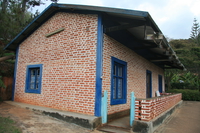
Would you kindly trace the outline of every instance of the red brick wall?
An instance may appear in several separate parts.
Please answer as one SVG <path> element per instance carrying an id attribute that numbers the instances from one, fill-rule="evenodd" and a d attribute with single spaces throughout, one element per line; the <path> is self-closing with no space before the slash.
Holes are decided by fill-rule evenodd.
<path id="1" fill-rule="evenodd" d="M 164 73 L 163 69 L 160 68 L 152 63 L 151 63 L 142 57 L 136 54 L 135 52 L 123 45 L 111 38 L 106 35 L 104 35 L 104 39 L 103 64 L 103 83 L 102 90 L 107 90 L 108 92 L 108 114 L 110 114 L 121 111 L 125 110 L 130 109 L 130 94 L 131 92 L 135 92 L 136 97 L 139 98 L 146 98 L 146 70 L 150 70 L 152 73 L 152 95 L 155 96 L 155 93 L 158 89 L 158 75 L 162 75 L 164 77 Z M 111 58 L 112 56 L 124 61 L 127 62 L 127 102 L 126 104 L 114 105 L 110 106 L 110 96 L 111 86 L 110 88 L 111 80 L 110 82 L 111 74 Z M 163 89 L 164 87 L 164 79 L 163 80 Z"/>
<path id="2" fill-rule="evenodd" d="M 95 90 L 96 60 L 97 29 L 97 15 L 71 14 L 73 13 L 57 13 L 51 18 L 46 22 L 22 43 L 19 48 L 19 52 L 17 72 L 16 83 L 15 97 L 15 101 L 48 107 L 69 111 L 77 112 L 92 115 L 94 115 Z M 25 93 L 26 66 L 34 64 L 43 64 L 42 87 L 41 94 L 37 94 Z M 65 30 L 50 37 L 46 38 L 45 35 L 54 31 L 64 26 Z"/>
<path id="3" fill-rule="evenodd" d="M 97 15 L 72 14 L 70 13 L 57 13 L 39 28 L 20 45 L 18 61 L 15 96 L 15 101 L 59 109 L 69 111 L 87 114 L 94 115 L 95 95 L 96 55 L 97 33 Z M 158 90 L 158 74 L 163 75 L 163 70 L 151 63 L 123 45 L 117 42 L 111 38 L 105 35 L 104 38 L 103 65 L 103 83 L 102 90 L 108 90 L 109 93 L 108 98 L 108 113 L 110 114 L 131 108 L 130 107 L 130 94 L 133 90 L 138 98 L 146 98 L 146 70 L 152 71 L 152 79 L 153 83 L 152 88 L 153 89 L 152 94 L 155 95 L 155 91 Z M 126 104 L 110 106 L 110 87 L 111 55 L 128 63 L 127 76 L 127 102 Z M 24 93 L 25 88 L 26 70 L 26 65 L 43 64 L 42 89 L 41 94 Z M 64 26 L 65 30 L 50 37 L 46 38 L 45 35 Z"/>
<path id="4" fill-rule="evenodd" d="M 149 121 L 153 119 L 169 109 L 174 106 L 179 102 L 180 102 L 182 98 L 182 94 L 181 93 L 179 94 L 169 95 L 161 97 L 152 98 L 150 99 L 136 99 L 136 105 L 135 114 L 135 118 L 136 120 Z"/>

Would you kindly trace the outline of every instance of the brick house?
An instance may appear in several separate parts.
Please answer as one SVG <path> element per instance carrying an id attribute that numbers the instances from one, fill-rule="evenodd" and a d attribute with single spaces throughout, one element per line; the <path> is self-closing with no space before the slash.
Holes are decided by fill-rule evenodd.
<path id="1" fill-rule="evenodd" d="M 160 30 L 151 17 L 148 12 L 122 9 L 77 5 L 59 4 L 52 4 L 46 9 L 10 42 L 5 48 L 11 50 L 16 51 L 16 60 L 13 93 L 13 100 L 19 102 L 53 108 L 61 110 L 101 117 L 101 98 L 106 89 L 108 93 L 108 103 L 107 107 L 109 115 L 121 112 L 125 112 L 130 109 L 130 93 L 134 91 L 137 98 L 146 98 L 155 97 L 155 93 L 158 89 L 160 92 L 164 91 L 164 70 L 172 68 L 181 69 L 185 68 L 178 59 L 175 53 L 168 43 Z"/>

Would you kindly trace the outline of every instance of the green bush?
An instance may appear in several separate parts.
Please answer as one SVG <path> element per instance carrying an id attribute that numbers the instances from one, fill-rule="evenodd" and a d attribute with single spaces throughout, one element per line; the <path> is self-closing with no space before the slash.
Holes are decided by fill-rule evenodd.
<path id="1" fill-rule="evenodd" d="M 185 72 L 187 73 L 173 73 L 173 75 L 171 75 L 170 86 L 171 84 L 171 89 L 186 89 L 195 90 L 199 90 L 200 86 L 200 80 L 199 76 L 195 74 L 190 72 Z"/>
<path id="2" fill-rule="evenodd" d="M 174 89 L 184 89 L 197 90 L 199 89 L 198 86 L 194 85 L 190 83 L 171 83 L 171 88 Z"/>
<path id="3" fill-rule="evenodd" d="M 170 89 L 172 90 L 168 90 L 167 93 L 182 93 L 182 100 L 193 101 L 200 101 L 200 92 L 198 90 L 194 90 L 182 89 Z"/>

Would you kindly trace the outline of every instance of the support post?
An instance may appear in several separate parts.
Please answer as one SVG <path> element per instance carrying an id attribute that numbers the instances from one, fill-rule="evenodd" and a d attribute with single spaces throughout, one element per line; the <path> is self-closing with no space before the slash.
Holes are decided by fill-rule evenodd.
<path id="1" fill-rule="evenodd" d="M 131 106 L 130 113 L 130 126 L 132 127 L 135 117 L 135 99 L 134 92 L 131 92 L 131 101 L 130 105 L 131 103 L 130 108 Z"/>
<path id="2" fill-rule="evenodd" d="M 101 107 L 103 108 L 101 108 L 102 120 L 102 124 L 107 123 L 107 94 L 108 96 L 107 91 L 104 91 L 104 93 L 102 99 L 102 103 L 101 101 L 102 105 Z"/>

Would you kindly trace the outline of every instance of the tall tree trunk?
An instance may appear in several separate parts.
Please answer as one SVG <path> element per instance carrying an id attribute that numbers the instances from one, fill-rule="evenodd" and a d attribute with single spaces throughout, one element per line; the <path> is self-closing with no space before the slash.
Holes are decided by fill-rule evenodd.
<path id="1" fill-rule="evenodd" d="M 6 9 L 8 5 L 8 0 L 3 0 L 2 7 L 2 13 L 5 13 L 6 11 Z"/>
<path id="2" fill-rule="evenodd" d="M 26 8 L 26 3 L 29 1 L 27 0 L 22 0 L 22 11 L 24 15 Z"/>
<path id="3" fill-rule="evenodd" d="M 22 21 L 20 22 L 24 23 L 26 21 L 24 20 L 25 18 L 26 5 L 28 1 L 29 0 L 22 0 L 22 7 L 21 5 L 22 9 L 21 18 Z M 21 23 L 21 25 L 22 25 L 22 24 Z"/>

